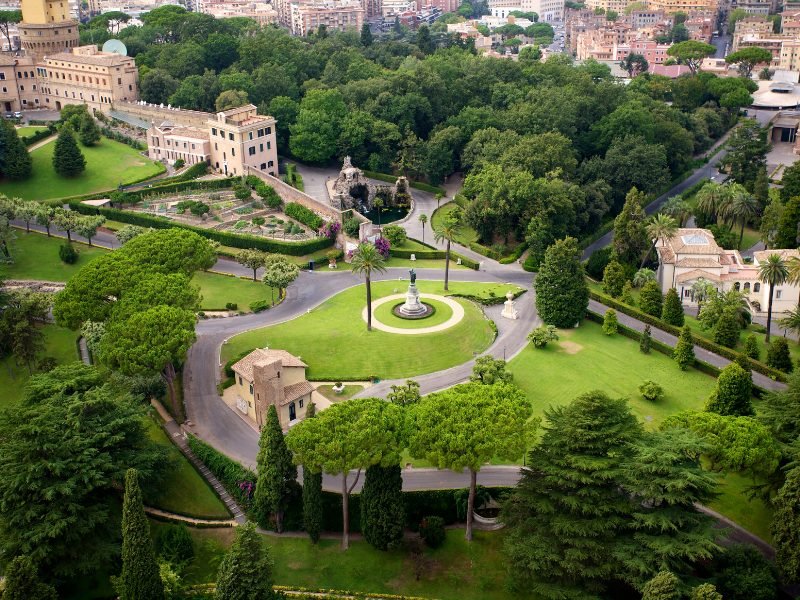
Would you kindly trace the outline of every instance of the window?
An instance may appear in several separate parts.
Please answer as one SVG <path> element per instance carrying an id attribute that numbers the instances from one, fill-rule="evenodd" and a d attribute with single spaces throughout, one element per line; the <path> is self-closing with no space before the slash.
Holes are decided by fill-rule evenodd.
<path id="1" fill-rule="evenodd" d="M 755 282 L 753 286 L 753 292 L 757 293 L 758 292 L 760 291 L 760 284 L 759 282 Z"/>
<path id="2" fill-rule="evenodd" d="M 24 89 L 24 85 L 20 85 L 19 88 L 20 86 L 20 91 L 24 91 L 25 87 Z"/>
<path id="3" fill-rule="evenodd" d="M 5 80 L 6 78 L 5 74 L 4 72 L 0 72 L 0 80 Z"/>
<path id="4" fill-rule="evenodd" d="M 743 287 L 744 293 L 749 293 L 750 291 L 751 286 L 750 282 L 746 282 Z"/>
<path id="5" fill-rule="evenodd" d="M 268 167 L 270 167 L 270 168 L 274 166 L 274 161 L 269 161 L 268 163 Z"/>
<path id="6" fill-rule="evenodd" d="M 254 145 L 252 148 L 251 146 L 248 150 L 249 155 L 252 156 L 256 154 L 256 149 Z"/>
<path id="7" fill-rule="evenodd" d="M 248 134 L 248 140 L 252 140 L 253 138 L 253 133 L 251 130 Z"/>
<path id="8" fill-rule="evenodd" d="M 243 380 L 240 374 L 239 379 L 239 385 L 243 385 Z"/>
<path id="9" fill-rule="evenodd" d="M 782 290 L 776 290 L 775 294 L 775 298 L 777 299 L 781 299 L 782 294 Z"/>
<path id="10" fill-rule="evenodd" d="M 234 141 L 234 134 L 231 132 L 229 132 L 229 139 L 230 141 Z"/>
<path id="11" fill-rule="evenodd" d="M 268 150 L 271 149 L 271 142 L 268 141 L 267 144 L 267 148 Z"/>
<path id="12" fill-rule="evenodd" d="M 270 135 L 271 133 L 271 127 L 267 127 L 266 130 L 266 135 Z"/>
<path id="13" fill-rule="evenodd" d="M 233 148 L 232 147 L 231 152 L 232 157 L 235 157 L 235 148 Z"/>
<path id="14" fill-rule="evenodd" d="M 736 291 L 740 291 L 740 282 L 735 282 L 734 286 L 734 290 Z"/>
<path id="15" fill-rule="evenodd" d="M 253 386 L 252 382 L 249 386 L 249 391 L 252 396 L 253 393 Z"/>
<path id="16" fill-rule="evenodd" d="M 262 170 L 266 170 L 267 166 L 266 168 L 266 163 L 261 163 L 260 168 Z"/>
<path id="17" fill-rule="evenodd" d="M 303 408 L 304 404 L 304 400 L 302 397 L 299 401 L 299 407 L 302 408 Z"/>

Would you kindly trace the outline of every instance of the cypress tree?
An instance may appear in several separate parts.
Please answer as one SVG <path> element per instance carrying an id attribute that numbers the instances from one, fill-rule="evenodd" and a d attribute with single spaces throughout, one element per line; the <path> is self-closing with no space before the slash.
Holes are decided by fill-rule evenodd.
<path id="1" fill-rule="evenodd" d="M 776 248 L 798 248 L 798 222 L 800 222 L 800 195 L 790 199 L 785 206 L 780 218 L 775 241 L 770 246 Z"/>
<path id="2" fill-rule="evenodd" d="M 280 533 L 283 529 L 283 516 L 297 478 L 297 469 L 292 460 L 292 455 L 286 444 L 275 406 L 271 405 L 268 411 L 267 420 L 262 429 L 259 444 L 259 452 L 257 458 L 257 469 L 258 477 L 254 497 L 254 509 L 259 525 L 265 528 L 269 526 L 271 515 L 275 515 L 276 530 Z"/>
<path id="3" fill-rule="evenodd" d="M 682 329 L 676 346 L 673 353 L 673 358 L 678 364 L 681 370 L 685 370 L 694 364 L 695 360 L 693 337 L 689 326 L 685 325 Z"/>
<path id="4" fill-rule="evenodd" d="M 675 288 L 670 288 L 665 297 L 661 317 L 667 323 L 677 327 L 682 327 L 684 324 L 684 314 L 680 298 Z"/>
<path id="5" fill-rule="evenodd" d="M 78 175 L 84 171 L 86 166 L 86 162 L 76 142 L 72 130 L 67 126 L 62 126 L 56 141 L 52 160 L 54 169 L 56 173 L 64 177 L 72 177 Z"/>
<path id="6" fill-rule="evenodd" d="M 1 596 L 3 600 L 57 600 L 56 590 L 51 586 L 40 581 L 37 567 L 30 556 L 18 556 L 11 561 L 5 570 L 5 589 Z"/>
<path id="7" fill-rule="evenodd" d="M 122 571 L 118 581 L 118 592 L 121 600 L 163 600 L 164 594 L 159 568 L 154 551 L 148 522 L 144 511 L 138 477 L 138 470 L 128 469 L 125 476 L 125 492 L 122 519 Z"/>
<path id="8" fill-rule="evenodd" d="M 683 597 L 679 590 L 680 582 L 674 574 L 668 571 L 662 571 L 645 584 L 643 588 L 642 600 L 679 600 Z"/>
<path id="9" fill-rule="evenodd" d="M 726 307 L 722 313 L 714 328 L 714 341 L 719 344 L 729 348 L 735 347 L 738 341 L 740 329 L 738 317 L 735 309 L 731 307 Z"/>
<path id="10" fill-rule="evenodd" d="M 643 209 L 643 205 L 647 198 L 634 187 L 628 192 L 623 208 L 614 221 L 613 247 L 621 263 L 638 267 L 641 258 L 650 245 L 647 233 L 647 217 Z"/>
<path id="11" fill-rule="evenodd" d="M 752 390 L 752 381 L 751 374 L 736 363 L 731 363 L 722 370 L 717 380 L 717 385 L 706 403 L 705 411 L 714 412 L 726 416 L 752 416 L 754 412 L 751 400 Z"/>
<path id="12" fill-rule="evenodd" d="M 787 474 L 786 480 L 774 500 L 775 511 L 772 519 L 771 528 L 776 549 L 776 561 L 784 582 L 789 583 L 795 583 L 800 582 L 800 467 L 796 467 Z"/>
<path id="13" fill-rule="evenodd" d="M 626 280 L 626 276 L 625 271 L 621 264 L 616 260 L 612 260 L 604 269 L 603 278 L 603 290 L 608 294 L 614 298 L 619 297 L 622 293 Z"/>
<path id="14" fill-rule="evenodd" d="M 32 172 L 32 159 L 25 146 L 19 137 L 13 125 L 6 121 L 2 121 L 0 125 L 0 177 L 4 177 L 10 180 L 22 180 L 28 178 Z"/>
<path id="15" fill-rule="evenodd" d="M 646 324 L 640 339 L 640 343 L 639 347 L 641 352 L 645 354 L 649 354 L 651 347 L 651 328 L 649 324 L 647 326 Z"/>
<path id="16" fill-rule="evenodd" d="M 623 287 L 622 292 L 620 299 L 621 302 L 630 306 L 636 306 L 636 302 L 633 293 L 633 289 L 631 281 L 626 281 Z"/>
<path id="17" fill-rule="evenodd" d="M 602 329 L 605 335 L 610 336 L 616 334 L 618 330 L 618 321 L 616 312 L 612 309 L 608 309 L 604 316 L 604 320 L 602 325 Z"/>
<path id="18" fill-rule="evenodd" d="M 100 131 L 93 117 L 87 112 L 80 117 L 80 126 L 78 134 L 81 143 L 85 146 L 92 146 L 100 140 Z"/>
<path id="19" fill-rule="evenodd" d="M 313 472 L 308 466 L 304 466 L 303 471 L 303 490 L 302 494 L 303 502 L 303 520 L 304 528 L 308 534 L 313 543 L 317 543 L 320 538 L 320 534 L 322 526 L 323 505 L 322 492 L 322 472 Z M 313 418 L 315 414 L 315 406 L 312 402 L 307 408 L 306 415 L 306 419 Z"/>
<path id="20" fill-rule="evenodd" d="M 400 465 L 385 467 L 379 465 L 369 466 L 366 472 L 363 489 L 360 498 L 361 520 L 361 529 L 367 542 L 374 547 L 380 550 L 385 550 L 399 546 L 403 538 L 405 518 L 404 500 L 402 494 L 402 479 Z"/>
<path id="21" fill-rule="evenodd" d="M 642 311 L 657 318 L 661 318 L 662 312 L 663 298 L 660 287 L 656 281 L 650 280 L 642 287 L 640 295 L 639 304 Z"/>
<path id="22" fill-rule="evenodd" d="M 371 31 L 369 23 L 365 22 L 362 27 L 360 35 L 360 41 L 362 46 L 367 47 L 371 46 L 373 42 L 373 35 Z"/>
<path id="23" fill-rule="evenodd" d="M 792 372 L 793 366 L 787 340 L 781 337 L 777 337 L 772 340 L 767 350 L 766 364 L 771 367 L 788 373 Z"/>
<path id="24" fill-rule="evenodd" d="M 754 334 L 750 334 L 745 340 L 744 345 L 744 349 L 743 351 L 745 355 L 755 360 L 760 360 L 760 351 L 757 338 Z"/>
<path id="25" fill-rule="evenodd" d="M 222 560 L 218 571 L 216 592 L 215 599 L 220 600 L 269 600 L 277 597 L 272 588 L 273 584 L 273 565 L 269 555 L 267 547 L 260 538 L 253 523 L 248 523 L 237 528 L 236 537 L 230 549 Z"/>
<path id="26" fill-rule="evenodd" d="M 690 600 L 724 600 L 722 595 L 719 593 L 714 585 L 706 583 L 698 586 L 693 589 L 690 595 Z"/>
<path id="27" fill-rule="evenodd" d="M 574 238 L 568 237 L 554 243 L 546 250 L 544 259 L 534 284 L 536 292 L 536 305 L 543 322 L 561 328 L 572 328 L 583 319 L 588 305 L 589 295 L 577 242 Z"/>

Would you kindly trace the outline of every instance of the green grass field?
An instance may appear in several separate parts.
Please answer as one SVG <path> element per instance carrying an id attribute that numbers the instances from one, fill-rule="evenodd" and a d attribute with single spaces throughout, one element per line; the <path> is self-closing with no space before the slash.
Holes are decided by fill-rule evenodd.
<path id="1" fill-rule="evenodd" d="M 148 419 L 148 434 L 151 440 L 167 448 L 173 465 L 159 494 L 144 499 L 145 503 L 156 508 L 198 518 L 221 519 L 229 519 L 230 515 L 225 506 L 191 464 L 170 440 L 164 430 L 151 419 Z"/>
<path id="2" fill-rule="evenodd" d="M 224 309 L 227 303 L 236 303 L 240 311 L 250 312 L 249 303 L 259 300 L 271 300 L 271 294 L 272 288 L 259 281 L 254 282 L 250 279 L 243 279 L 239 277 L 222 275 L 209 272 L 198 272 L 192 277 L 192 282 L 199 286 L 202 298 L 201 305 L 202 310 Z M 276 289 L 275 296 L 276 302 L 278 293 Z"/>
<path id="3" fill-rule="evenodd" d="M 723 473 L 718 483 L 719 497 L 709 503 L 709 507 L 727 517 L 770 544 L 772 540 L 770 529 L 773 512 L 772 508 L 758 498 L 750 499 L 748 489 L 753 483 L 749 477 L 736 473 Z"/>
<path id="4" fill-rule="evenodd" d="M 365 303 L 365 285 L 358 285 L 335 296 L 307 314 L 285 323 L 244 333 L 230 339 L 222 350 L 222 361 L 225 362 L 245 351 L 258 347 L 281 348 L 301 357 L 309 366 L 307 374 L 311 379 L 334 380 L 364 380 L 374 376 L 382 379 L 408 377 L 436 371 L 465 362 L 489 346 L 494 337 L 489 323 L 475 305 L 463 300 L 466 312 L 464 319 L 458 324 L 444 331 L 416 336 L 393 334 L 375 330 L 368 332 L 362 314 Z M 451 293 L 464 293 L 503 294 L 510 286 L 475 283 L 451 282 Z M 395 282 L 378 282 L 373 285 L 373 298 L 404 292 L 406 284 Z M 445 293 L 440 282 L 417 281 L 420 292 L 441 294 Z"/>
<path id="5" fill-rule="evenodd" d="M 332 402 L 338 402 L 350 399 L 357 393 L 365 389 L 360 385 L 345 385 L 343 391 L 338 394 L 333 391 L 333 385 L 322 385 L 317 388 L 317 392 L 324 396 Z"/>
<path id="6" fill-rule="evenodd" d="M 55 237 L 48 237 L 43 234 L 35 232 L 27 233 L 23 230 L 16 229 L 16 236 L 11 249 L 15 263 L 0 265 L 0 277 L 22 279 L 29 279 L 49 281 L 67 281 L 81 268 L 97 256 L 106 252 L 104 249 L 77 243 L 72 244 L 79 253 L 79 259 L 75 264 L 69 265 L 62 262 L 59 257 L 59 248 L 66 240 Z"/>
<path id="7" fill-rule="evenodd" d="M 91 147 L 79 146 L 86 160 L 86 170 L 79 176 L 72 178 L 65 178 L 56 174 L 52 165 L 52 157 L 55 146 L 54 142 L 45 145 L 31 152 L 33 160 L 33 175 L 25 181 L 13 182 L 0 180 L 0 187 L 7 196 L 33 200 L 45 200 L 115 189 L 118 185 L 129 183 L 160 174 L 164 171 L 163 166 L 143 156 L 136 150 L 124 144 L 103 137 L 100 143 Z"/>
<path id="8" fill-rule="evenodd" d="M 466 543 L 462 529 L 447 530 L 447 539 L 443 546 L 435 550 L 425 548 L 419 581 L 416 580 L 413 559 L 407 551 L 399 550 L 384 552 L 376 550 L 363 541 L 352 541 L 349 551 L 343 553 L 337 540 L 322 540 L 315 545 L 305 538 L 264 537 L 275 564 L 275 584 L 296 587 L 334 589 L 418 596 L 448 600 L 502 600 L 525 597 L 507 591 L 504 586 L 507 572 L 502 551 L 503 533 L 476 531 L 474 542 Z M 231 543 L 235 534 L 233 529 L 191 529 L 195 546 L 195 559 L 186 571 L 185 580 L 190 584 L 214 582 L 222 554 Z M 155 530 L 163 525 L 151 521 L 151 528 Z"/>
<path id="9" fill-rule="evenodd" d="M 49 324 L 42 327 L 45 337 L 45 350 L 40 357 L 54 357 L 59 365 L 76 361 L 80 359 L 77 348 L 77 342 L 78 334 L 68 329 Z M 30 376 L 27 368 L 23 365 L 17 365 L 13 356 L 0 359 L 0 408 L 12 405 L 22 398 L 25 386 Z"/>
<path id="10" fill-rule="evenodd" d="M 453 314 L 453 309 L 446 304 L 437 300 L 427 299 L 423 299 L 422 302 L 433 306 L 435 310 L 433 314 L 423 319 L 404 319 L 395 315 L 392 310 L 396 305 L 405 303 L 403 299 L 383 304 L 374 310 L 373 318 L 377 319 L 386 325 L 394 327 L 409 329 L 417 329 L 429 327 L 441 324 L 448 320 Z"/>
<path id="11" fill-rule="evenodd" d="M 40 126 L 24 126 L 16 128 L 17 135 L 21 138 L 24 137 L 29 136 L 41 130 L 46 129 L 46 127 Z"/>
<path id="12" fill-rule="evenodd" d="M 434 212 L 430 222 L 431 226 L 431 236 L 433 230 L 439 227 L 446 216 L 456 209 L 457 205 L 456 202 L 451 202 L 442 206 Z M 470 243 L 478 243 L 478 235 L 476 231 L 470 227 L 462 225 L 460 232 L 455 241 L 460 244 L 466 246 Z"/>

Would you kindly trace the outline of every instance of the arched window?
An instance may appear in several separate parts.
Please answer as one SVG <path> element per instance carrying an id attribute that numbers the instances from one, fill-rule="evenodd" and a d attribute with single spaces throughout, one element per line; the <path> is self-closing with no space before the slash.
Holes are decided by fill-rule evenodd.
<path id="1" fill-rule="evenodd" d="M 739 291 L 740 291 L 740 282 L 735 282 L 734 286 L 734 290 Z"/>
<path id="2" fill-rule="evenodd" d="M 755 282 L 753 286 L 753 291 L 754 293 L 758 293 L 760 290 L 760 284 L 759 282 Z"/>
<path id="3" fill-rule="evenodd" d="M 750 282 L 746 282 L 744 285 L 744 293 L 750 293 L 750 290 L 751 286 Z"/>

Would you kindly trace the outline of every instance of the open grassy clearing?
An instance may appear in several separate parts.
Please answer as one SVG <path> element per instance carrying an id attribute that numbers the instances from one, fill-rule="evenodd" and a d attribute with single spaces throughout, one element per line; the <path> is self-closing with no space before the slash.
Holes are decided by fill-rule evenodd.
<path id="1" fill-rule="evenodd" d="M 321 385 L 315 390 L 332 402 L 338 402 L 350 399 L 356 394 L 364 389 L 361 385 L 345 385 L 343 390 L 340 394 L 333 391 L 333 385 Z"/>
<path id="2" fill-rule="evenodd" d="M 313 379 L 332 380 L 366 380 L 373 376 L 383 379 L 413 376 L 436 371 L 465 362 L 488 347 L 494 337 L 490 324 L 476 305 L 460 299 L 466 310 L 465 318 L 458 324 L 444 331 L 416 336 L 393 334 L 375 330 L 368 332 L 362 314 L 365 304 L 365 285 L 357 285 L 333 297 L 309 313 L 286 323 L 247 332 L 231 338 L 221 351 L 223 362 L 256 347 L 281 348 L 301 357 L 309 365 L 308 376 Z M 451 282 L 450 293 L 500 295 L 517 286 L 461 282 Z M 405 291 L 405 282 L 374 282 L 373 299 Z M 420 292 L 446 295 L 441 282 L 417 281 Z"/>
<path id="3" fill-rule="evenodd" d="M 209 272 L 196 272 L 191 282 L 199 286 L 202 298 L 201 303 L 201 310 L 225 309 L 226 303 L 236 303 L 240 311 L 250 312 L 249 303 L 260 300 L 272 300 L 272 288 L 259 281 Z M 277 302 L 278 291 L 274 290 L 274 295 Z"/>
<path id="4" fill-rule="evenodd" d="M 27 180 L 15 182 L 0 180 L 0 186 L 6 195 L 31 200 L 45 200 L 102 191 L 115 188 L 119 185 L 135 182 L 162 173 L 165 167 L 142 155 L 136 150 L 124 144 L 103 137 L 99 143 L 92 147 L 79 146 L 86 160 L 86 170 L 80 175 L 73 178 L 65 178 L 56 174 L 52 165 L 52 159 L 55 143 L 49 143 L 31 152 L 33 160 L 33 175 Z"/>
<path id="5" fill-rule="evenodd" d="M 45 336 L 45 350 L 41 356 L 55 358 L 58 364 L 65 364 L 80 360 L 77 347 L 78 334 L 68 329 L 51 324 L 42 326 L 42 330 Z M 17 365 L 13 355 L 0 360 L 0 409 L 9 406 L 21 400 L 25 385 L 30 377 L 27 367 L 23 365 Z"/>
<path id="6" fill-rule="evenodd" d="M 420 300 L 425 304 L 431 305 L 436 310 L 433 314 L 423 319 L 404 319 L 395 315 L 393 312 L 394 307 L 405 302 L 402 298 L 395 301 L 388 302 L 377 307 L 374 311 L 373 318 L 377 319 L 386 325 L 394 327 L 409 329 L 419 329 L 438 325 L 447 321 L 453 314 L 452 308 L 445 303 L 427 298 Z"/>
<path id="7" fill-rule="evenodd" d="M 30 136 L 38 131 L 46 129 L 46 127 L 42 126 L 22 126 L 16 128 L 16 133 L 20 138 Z"/>
<path id="8" fill-rule="evenodd" d="M 363 541 L 353 541 L 348 552 L 342 552 L 337 540 L 321 540 L 316 546 L 306 538 L 264 537 L 275 563 L 275 585 L 346 590 L 420 596 L 445 600 L 502 600 L 521 597 L 506 591 L 504 586 L 507 574 L 502 550 L 503 532 L 475 532 L 475 540 L 470 544 L 464 540 L 463 529 L 447 530 L 447 540 L 441 548 L 434 550 L 425 548 L 420 580 L 416 580 L 414 563 L 409 553 L 403 550 L 383 552 L 374 549 Z M 186 581 L 191 584 L 214 582 L 222 553 L 231 543 L 235 534 L 232 529 L 192 529 L 191 533 L 195 544 L 195 559 L 186 571 Z M 161 527 L 159 523 L 151 522 L 152 530 Z"/>
<path id="9" fill-rule="evenodd" d="M 455 202 L 450 202 L 435 210 L 430 221 L 432 231 L 440 227 L 445 217 L 459 206 Z M 455 241 L 460 244 L 466 246 L 470 243 L 478 243 L 478 233 L 470 227 L 463 224 Z"/>
<path id="10" fill-rule="evenodd" d="M 230 515 L 225 506 L 191 464 L 170 440 L 164 430 L 152 419 L 148 419 L 148 435 L 151 440 L 168 449 L 172 465 L 160 493 L 144 499 L 146 504 L 163 510 L 200 518 L 219 519 L 228 519 Z"/>
<path id="11" fill-rule="evenodd" d="M 16 279 L 28 279 L 50 281 L 65 282 L 81 268 L 97 256 L 106 252 L 106 250 L 80 243 L 73 243 L 74 248 L 79 252 L 79 258 L 75 264 L 69 265 L 61 261 L 59 257 L 59 248 L 66 240 L 61 238 L 53 237 L 48 237 L 44 234 L 36 232 L 27 233 L 23 230 L 15 229 L 17 239 L 13 241 L 11 251 L 15 263 L 0 265 L 0 277 Z"/>

